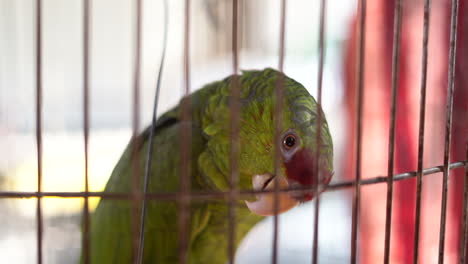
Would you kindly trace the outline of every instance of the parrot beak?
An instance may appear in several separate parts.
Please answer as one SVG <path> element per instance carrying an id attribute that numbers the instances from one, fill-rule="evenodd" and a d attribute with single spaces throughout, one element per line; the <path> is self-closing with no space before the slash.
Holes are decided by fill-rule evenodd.
<path id="1" fill-rule="evenodd" d="M 252 202 L 246 200 L 245 202 L 250 211 L 259 215 L 266 216 L 270 216 L 275 214 L 275 193 L 263 193 L 256 195 L 257 200 Z M 256 175 L 252 177 L 252 184 L 254 190 L 274 190 L 275 186 L 275 182 L 277 182 L 279 189 L 283 189 L 288 188 L 289 184 L 287 179 L 283 177 L 278 176 L 278 177 L 268 174 L 264 174 L 260 175 Z M 276 213 L 280 214 L 289 210 L 297 205 L 299 201 L 290 196 L 290 194 L 286 192 L 278 192 L 278 207 Z"/>

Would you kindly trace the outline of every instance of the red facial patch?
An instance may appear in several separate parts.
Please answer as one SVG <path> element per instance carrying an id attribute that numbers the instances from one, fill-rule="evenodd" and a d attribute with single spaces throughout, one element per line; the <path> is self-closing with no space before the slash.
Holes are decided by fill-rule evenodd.
<path id="1" fill-rule="evenodd" d="M 293 155 L 289 161 L 284 163 L 286 168 L 286 172 L 289 179 L 293 180 L 305 186 L 312 186 L 317 184 L 317 175 L 313 175 L 318 172 L 316 167 L 317 165 L 316 158 L 308 151 L 304 149 L 300 149 Z"/>
<path id="2" fill-rule="evenodd" d="M 309 201 L 313 199 L 313 195 L 309 193 L 308 193 L 304 195 L 304 201 Z"/>

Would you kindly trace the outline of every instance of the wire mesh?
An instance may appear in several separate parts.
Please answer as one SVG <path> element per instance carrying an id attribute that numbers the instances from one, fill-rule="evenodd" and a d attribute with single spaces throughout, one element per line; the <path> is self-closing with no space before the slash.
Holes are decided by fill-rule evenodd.
<path id="1" fill-rule="evenodd" d="M 234 74 L 231 91 L 230 158 L 230 187 L 228 191 L 214 191 L 208 192 L 190 191 L 191 180 L 189 175 L 191 132 L 191 103 L 187 96 L 191 93 L 190 82 L 190 0 L 185 0 L 184 43 L 183 51 L 184 57 L 184 96 L 182 100 L 180 189 L 179 193 L 150 193 L 147 189 L 151 167 L 152 143 L 148 149 L 143 193 L 140 189 L 140 173 L 137 162 L 138 155 L 135 149 L 132 156 L 132 193 L 117 193 L 89 192 L 89 168 L 90 68 L 91 0 L 83 0 L 83 119 L 85 168 L 84 179 L 85 192 L 44 192 L 42 188 L 42 71 L 42 0 L 36 0 L 35 20 L 36 38 L 35 44 L 36 54 L 36 105 L 35 114 L 36 122 L 37 166 L 37 192 L 0 191 L 0 198 L 37 198 L 37 263 L 43 263 L 43 229 L 42 198 L 47 197 L 74 198 L 83 198 L 83 251 L 85 263 L 90 263 L 91 246 L 90 233 L 90 217 L 89 198 L 94 197 L 132 201 L 134 218 L 132 224 L 132 252 L 137 263 L 143 262 L 144 234 L 146 202 L 150 200 L 169 201 L 177 201 L 179 206 L 178 216 L 179 232 L 179 263 L 188 263 L 188 250 L 189 206 L 192 201 L 223 200 L 229 204 L 228 255 L 230 264 L 235 262 L 236 218 L 236 201 L 254 194 L 273 193 L 275 198 L 275 211 L 278 211 L 278 193 L 296 191 L 302 192 L 315 191 L 310 188 L 298 187 L 281 189 L 275 181 L 275 190 L 239 190 L 239 131 L 240 93 L 238 73 L 239 69 L 239 18 L 241 14 L 237 0 L 232 0 L 232 70 Z M 414 247 L 414 264 L 419 262 L 418 250 L 420 245 L 421 204 L 423 176 L 443 172 L 443 180 L 439 252 L 438 259 L 439 263 L 444 263 L 444 252 L 449 170 L 465 167 L 465 180 L 462 228 L 463 235 L 460 244 L 460 263 L 464 263 L 466 258 L 468 199 L 468 145 L 466 160 L 450 163 L 450 153 L 456 54 L 457 28 L 459 0 L 452 0 L 450 36 L 450 43 L 446 115 L 444 159 L 443 165 L 424 169 L 423 163 L 425 124 L 427 65 L 429 60 L 428 47 L 431 0 L 426 0 L 424 5 L 421 84 L 420 91 L 418 157 L 417 171 L 394 174 L 394 156 L 400 45 L 402 25 L 403 0 L 397 0 L 395 6 L 395 16 L 392 63 L 392 87 L 388 158 L 388 172 L 386 176 L 378 176 L 361 180 L 362 108 L 364 93 L 366 11 L 366 0 L 360 0 L 359 5 L 359 27 L 358 50 L 359 58 L 356 72 L 358 92 L 357 97 L 356 169 L 354 181 L 344 181 L 329 185 L 325 192 L 354 188 L 352 213 L 351 254 L 350 263 L 357 263 L 359 214 L 360 206 L 360 188 L 365 185 L 384 183 L 388 186 L 387 197 L 385 235 L 385 251 L 384 262 L 389 264 L 390 256 L 391 226 L 394 182 L 413 178 L 417 178 Z M 132 102 L 132 139 L 137 142 L 140 123 L 140 78 L 142 26 L 142 0 L 135 0 L 135 53 Z M 318 91 L 318 104 L 321 106 L 323 70 L 325 55 L 325 36 L 326 0 L 322 0 L 320 12 Z M 286 30 L 286 0 L 282 0 L 281 4 L 278 70 L 283 73 L 285 52 Z M 318 263 L 319 227 L 320 200 L 318 196 L 316 200 L 312 257 L 312 263 Z M 278 262 L 279 217 L 275 214 L 274 219 L 272 264 Z M 274 120 L 276 139 L 280 134 L 283 101 L 276 100 Z M 159 89 L 163 64 L 161 62 L 151 126 L 155 127 Z M 276 98 L 283 98 L 283 75 L 281 73 L 275 91 Z M 275 149 L 275 169 L 279 174 L 280 149 Z M 142 217 L 139 223 L 137 215 Z"/>

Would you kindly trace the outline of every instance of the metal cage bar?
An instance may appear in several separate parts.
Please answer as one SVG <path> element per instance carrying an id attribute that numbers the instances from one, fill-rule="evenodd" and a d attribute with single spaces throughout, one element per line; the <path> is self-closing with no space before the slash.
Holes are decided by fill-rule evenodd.
<path id="1" fill-rule="evenodd" d="M 138 252 L 137 263 L 140 264 L 143 262 L 144 251 L 145 237 L 145 231 L 147 211 L 147 201 L 146 196 L 148 192 L 150 181 L 150 174 L 152 166 L 151 166 L 153 154 L 154 140 L 154 136 L 157 116 L 157 112 L 159 103 L 159 96 L 160 92 L 162 75 L 164 67 L 165 58 L 167 45 L 168 23 L 168 4 L 167 0 L 163 0 L 164 18 L 163 48 L 162 49 L 161 58 L 158 72 L 157 77 L 156 89 L 154 97 L 153 107 L 152 112 L 152 117 L 149 140 L 146 156 L 143 189 L 143 198 L 141 202 L 141 214 L 139 236 L 139 248 Z"/>
<path id="2" fill-rule="evenodd" d="M 142 138 L 138 137 L 140 122 L 140 101 L 141 55 L 142 25 L 142 0 L 134 0 L 134 21 L 135 25 L 134 48 L 134 68 L 133 77 L 132 100 L 132 143 L 133 141 L 131 157 L 131 188 L 132 214 L 131 222 L 132 259 L 133 262 L 137 261 L 140 244 L 139 243 L 139 223 L 136 216 L 140 215 L 140 202 L 142 198 L 142 194 L 140 188 L 140 172 L 139 165 L 140 155 L 138 150 L 138 146 Z"/>
<path id="3" fill-rule="evenodd" d="M 132 196 L 128 193 L 110 192 L 89 192 L 88 195 L 84 192 L 32 192 L 2 191 L 0 194 L 0 199 L 17 198 L 59 197 L 68 198 L 99 197 L 112 200 L 128 200 Z M 202 201 L 209 200 L 227 200 L 229 196 L 229 192 L 221 191 L 199 192 L 192 192 L 191 196 L 193 200 L 198 200 Z M 169 192 L 167 193 L 148 193 L 145 199 L 166 201 L 177 200 L 181 198 L 177 192 Z M 353 179 L 353 181 L 344 181 L 334 184 L 330 184 L 324 192 L 331 192 L 354 187 L 356 183 Z M 247 198 L 257 194 L 273 193 L 275 190 L 243 190 L 239 192 L 239 198 Z M 361 185 L 371 185 L 387 182 L 387 176 L 378 176 L 370 178 L 361 181 Z M 417 171 L 411 171 L 393 175 L 394 181 L 401 181 L 417 177 Z M 279 188 L 278 193 L 293 191 L 297 191 L 299 193 L 304 193 L 315 190 L 310 187 L 291 187 L 289 188 Z M 423 170 L 423 176 L 426 176 L 438 173 L 443 171 L 443 165 L 427 168 Z M 468 164 L 468 160 L 456 162 L 449 164 L 449 170 L 463 167 Z"/>
<path id="4" fill-rule="evenodd" d="M 190 148 L 192 128 L 191 127 L 191 103 L 188 96 L 190 92 L 190 20 L 190 0 L 185 0 L 184 40 L 183 52 L 184 64 L 184 86 L 183 91 L 184 97 L 181 102 L 181 111 L 182 113 L 180 130 L 181 136 L 180 148 L 181 150 L 181 163 L 180 186 L 180 195 L 178 200 L 179 204 L 178 214 L 179 250 L 179 263 L 183 264 L 187 263 L 188 247 L 188 234 L 187 236 L 189 216 L 187 211 L 189 208 L 191 199 L 190 186 L 191 182 L 190 175 Z"/>
<path id="5" fill-rule="evenodd" d="M 323 78 L 323 70 L 324 66 L 326 45 L 325 41 L 326 11 L 326 0 L 321 0 L 320 4 L 319 31 L 318 47 L 319 51 L 319 62 L 317 76 L 317 98 L 318 110 L 317 123 L 318 127 L 317 131 L 316 142 L 317 149 L 316 151 L 317 159 L 315 169 L 315 175 L 319 176 L 320 153 L 321 142 L 322 122 L 323 122 L 322 117 L 321 110 Z M 320 204 L 320 196 L 318 195 L 315 198 L 314 221 L 313 234 L 312 257 L 312 264 L 318 264 L 319 226 Z M 317 185 L 315 189 L 315 193 L 318 194 L 318 191 L 319 186 Z"/>
<path id="6" fill-rule="evenodd" d="M 451 18 L 450 33 L 449 52 L 448 75 L 448 81 L 447 94 L 445 135 L 444 158 L 443 183 L 442 190 L 441 218 L 440 223 L 439 250 L 438 263 L 440 264 L 444 262 L 444 252 L 445 238 L 446 218 L 448 189 L 449 166 L 450 160 L 450 149 L 451 139 L 452 123 L 453 101 L 453 95 L 455 83 L 455 78 L 456 46 L 457 40 L 458 18 L 459 0 L 452 0 Z"/>
<path id="7" fill-rule="evenodd" d="M 367 4 L 366 0 L 361 0 L 359 3 L 359 11 L 360 15 L 359 20 L 359 25 L 358 52 L 357 73 L 356 71 L 358 92 L 356 100 L 357 104 L 357 121 L 356 142 L 357 146 L 356 151 L 356 183 L 354 186 L 354 196 L 352 212 L 352 221 L 351 244 L 351 264 L 357 263 L 357 253 L 358 233 L 357 233 L 359 222 L 359 215 L 361 196 L 361 169 L 362 151 L 363 115 L 364 82 L 365 62 L 365 48 L 366 26 L 366 13 Z"/>
<path id="8" fill-rule="evenodd" d="M 90 117 L 89 104 L 89 94 L 90 60 L 90 13 L 91 5 L 90 0 L 83 0 L 83 123 L 84 145 L 84 180 L 85 194 L 89 194 L 89 127 L 89 121 Z M 83 260 L 85 264 L 90 264 L 90 222 L 89 201 L 89 197 L 84 197 L 83 216 L 83 224 L 84 228 L 82 244 L 83 248 Z"/>
<path id="9" fill-rule="evenodd" d="M 465 169 L 464 190 L 464 204 L 462 208 L 462 222 L 461 233 L 462 231 L 460 246 L 459 264 L 464 264 L 466 260 L 466 255 L 468 224 L 468 171 L 468 162 L 465 165 Z M 468 143 L 467 141 L 466 148 L 466 160 L 468 161 Z"/>
<path id="10" fill-rule="evenodd" d="M 42 7 L 42 0 L 36 0 L 36 15 L 35 19 L 36 31 L 36 71 L 36 132 L 37 154 L 37 187 L 38 193 L 42 192 L 42 143 L 42 89 L 43 91 L 42 82 L 42 23 L 41 19 Z M 37 201 L 37 250 L 37 263 L 42 264 L 43 260 L 43 218 L 41 197 L 37 196 Z"/>
<path id="11" fill-rule="evenodd" d="M 228 238 L 228 259 L 230 264 L 234 264 L 235 258 L 236 224 L 236 206 L 239 194 L 238 184 L 239 182 L 239 165 L 240 145 L 239 141 L 240 133 L 239 124 L 240 126 L 240 82 L 238 74 L 239 65 L 238 29 L 239 6 L 238 0 L 232 0 L 232 15 L 232 66 L 233 74 L 231 86 L 231 98 L 229 103 L 230 107 L 230 151 L 229 156 L 230 170 L 230 187 L 229 208 L 228 219 L 229 223 Z"/>
<path id="12" fill-rule="evenodd" d="M 274 171 L 276 177 L 282 176 L 281 165 L 281 150 L 280 148 L 281 144 L 280 139 L 283 122 L 282 123 L 283 113 L 283 108 L 284 102 L 283 98 L 284 92 L 284 72 L 283 74 L 285 52 L 286 16 L 286 12 L 287 4 L 286 0 L 281 0 L 280 15 L 280 24 L 279 47 L 279 56 L 278 67 L 279 73 L 275 89 L 274 122 L 274 138 L 275 142 Z M 277 264 L 278 260 L 278 238 L 279 218 L 278 214 L 279 206 L 279 181 L 274 181 L 274 200 L 273 233 L 273 246 L 272 263 Z"/>
<path id="13" fill-rule="evenodd" d="M 394 171 L 394 161 L 395 139 L 396 118 L 397 104 L 396 100 L 398 92 L 399 68 L 400 47 L 402 16 L 402 0 L 396 0 L 395 4 L 394 25 L 392 60 L 392 72 L 391 95 L 391 105 L 390 114 L 389 135 L 388 161 L 387 184 L 387 197 L 385 231 L 384 259 L 384 263 L 388 264 L 390 259 L 391 222 L 392 218 L 393 193 Z"/>
<path id="14" fill-rule="evenodd" d="M 427 81 L 428 50 L 430 18 L 431 4 L 431 0 L 425 0 L 424 6 L 423 29 L 422 54 L 422 65 L 421 76 L 420 101 L 419 124 L 418 149 L 417 174 L 417 178 L 415 223 L 414 246 L 413 263 L 417 264 L 419 259 L 419 247 L 420 231 L 422 198 L 422 184 L 423 166 L 424 146 L 425 124 L 426 99 Z"/>

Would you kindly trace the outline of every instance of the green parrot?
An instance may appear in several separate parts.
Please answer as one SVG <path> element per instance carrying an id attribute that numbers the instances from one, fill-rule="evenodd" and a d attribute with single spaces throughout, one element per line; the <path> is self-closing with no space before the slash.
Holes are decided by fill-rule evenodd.
<path id="1" fill-rule="evenodd" d="M 289 210 L 301 202 L 309 201 L 324 189 L 333 175 L 333 146 L 327 123 L 322 111 L 314 99 L 301 84 L 284 75 L 284 103 L 281 139 L 275 140 L 274 109 L 274 96 L 280 72 L 269 68 L 263 70 L 244 71 L 238 77 L 240 88 L 240 113 L 239 138 L 240 142 L 239 169 L 239 190 L 272 190 L 276 180 L 280 188 L 304 186 L 318 191 L 292 191 L 279 193 L 279 213 Z M 229 101 L 233 75 L 223 80 L 211 83 L 190 95 L 192 128 L 190 152 L 190 162 L 191 192 L 229 190 L 230 169 L 229 165 L 230 143 L 230 112 Z M 134 216 L 132 201 L 102 199 L 91 217 L 90 252 L 91 263 L 107 264 L 130 263 L 136 259 L 132 255 L 132 217 L 139 221 L 139 216 Z M 228 203 L 222 199 L 206 201 L 192 201 L 189 207 L 188 236 L 188 264 L 207 264 L 228 263 Z M 150 177 L 149 192 L 154 193 L 178 192 L 179 188 L 180 168 L 180 130 L 181 107 L 177 106 L 158 119 L 155 125 L 152 162 Z M 178 207 L 176 201 L 164 201 L 148 200 L 143 263 L 178 263 Z M 134 141 L 130 142 L 115 168 L 105 188 L 105 192 L 132 192 L 132 167 L 131 156 L 135 146 L 133 142 L 137 142 L 138 167 L 143 169 L 151 132 L 149 127 Z M 265 216 L 275 214 L 273 193 L 262 193 L 236 203 L 236 247 L 249 230 Z M 281 174 L 274 176 L 275 142 L 281 142 Z M 320 128 L 320 156 L 317 152 L 317 133 Z M 321 128 L 317 120 L 321 114 Z"/>

